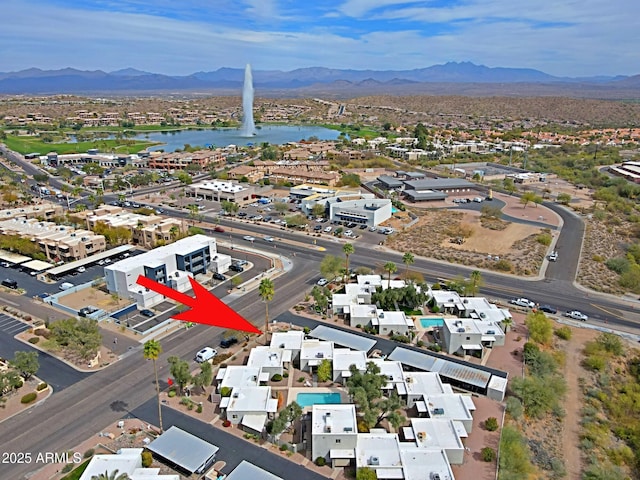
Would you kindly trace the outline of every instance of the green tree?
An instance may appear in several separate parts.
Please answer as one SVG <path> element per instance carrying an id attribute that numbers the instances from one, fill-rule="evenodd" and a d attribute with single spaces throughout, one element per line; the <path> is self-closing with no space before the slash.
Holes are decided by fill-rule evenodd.
<path id="1" fill-rule="evenodd" d="M 276 202 L 273 207 L 277 213 L 281 214 L 281 215 L 287 212 L 289 208 L 287 204 L 288 203 L 280 202 Z"/>
<path id="2" fill-rule="evenodd" d="M 503 181 L 503 186 L 506 191 L 510 194 L 512 194 L 516 191 L 516 187 L 514 182 L 513 179 L 509 178 L 505 178 Z"/>
<path id="3" fill-rule="evenodd" d="M 146 360 L 152 360 L 153 364 L 156 390 L 158 407 L 159 422 L 159 426 L 161 433 L 163 430 L 163 426 L 161 405 L 159 380 L 158 378 L 157 361 L 163 350 L 159 341 L 152 339 L 145 342 L 143 348 L 143 355 Z"/>
<path id="4" fill-rule="evenodd" d="M 239 210 L 239 208 L 240 208 L 238 204 L 234 202 L 226 200 L 222 200 L 224 201 L 221 201 L 221 206 L 224 211 L 229 214 L 235 215 Z"/>
<path id="5" fill-rule="evenodd" d="M 323 359 L 318 366 L 317 371 L 317 377 L 319 382 L 326 382 L 332 379 L 332 362 L 328 359 Z"/>
<path id="6" fill-rule="evenodd" d="M 336 256 L 330 255 L 326 255 L 321 262 L 320 267 L 320 272 L 322 276 L 332 281 L 339 273 L 342 267 L 342 260 Z"/>
<path id="7" fill-rule="evenodd" d="M 530 338 L 537 343 L 547 345 L 551 344 L 553 336 L 553 325 L 550 319 L 542 312 L 537 311 L 535 312 L 530 312 L 527 316 L 525 322 L 529 332 Z"/>
<path id="8" fill-rule="evenodd" d="M 368 467 L 362 467 L 357 469 L 356 476 L 356 480 L 377 480 L 377 475 L 375 471 Z"/>
<path id="9" fill-rule="evenodd" d="M 368 362 L 365 372 L 359 371 L 355 365 L 351 365 L 350 370 L 351 375 L 347 381 L 347 386 L 349 394 L 358 408 L 358 415 L 366 425 L 370 428 L 376 425 L 382 405 L 379 405 L 382 395 L 382 387 L 386 385 L 389 379 L 384 375 L 380 374 L 380 369 L 374 362 Z"/>
<path id="10" fill-rule="evenodd" d="M 482 273 L 478 270 L 473 270 L 470 275 L 469 289 L 472 296 L 477 295 L 480 287 L 483 283 Z"/>
<path id="11" fill-rule="evenodd" d="M 192 184 L 193 180 L 192 176 L 188 173 L 184 171 L 180 171 L 175 174 L 175 177 L 184 185 L 188 185 Z"/>
<path id="12" fill-rule="evenodd" d="M 267 343 L 267 339 L 269 328 L 269 317 L 268 306 L 269 302 L 273 300 L 275 292 L 274 284 L 272 280 L 268 278 L 261 279 L 259 286 L 259 295 L 262 300 L 265 304 L 265 346 Z"/>
<path id="13" fill-rule="evenodd" d="M 17 351 L 14 358 L 10 363 L 10 365 L 19 372 L 26 379 L 28 379 L 37 373 L 39 368 L 38 353 L 37 351 Z"/>
<path id="14" fill-rule="evenodd" d="M 119 474 L 119 470 L 117 469 L 110 473 L 106 470 L 105 473 L 97 475 L 93 475 L 90 480 L 129 480 L 130 478 L 127 473 Z"/>
<path id="15" fill-rule="evenodd" d="M 403 406 L 403 403 L 395 390 L 387 398 L 383 398 L 377 405 L 380 410 L 376 424 L 379 423 L 385 418 L 387 419 L 394 429 L 398 430 L 407 419 L 399 412 Z"/>
<path id="16" fill-rule="evenodd" d="M 196 387 L 201 388 L 204 393 L 204 389 L 212 383 L 213 377 L 212 365 L 208 362 L 203 362 L 200 366 L 200 372 L 193 377 L 193 382 Z"/>
<path id="17" fill-rule="evenodd" d="M 317 204 L 314 204 L 311 210 L 312 215 L 315 217 L 319 217 L 324 216 L 325 212 L 325 207 L 324 205 L 320 203 L 315 203 Z"/>
<path id="18" fill-rule="evenodd" d="M 536 197 L 536 196 L 535 192 L 531 191 L 526 191 L 528 192 L 523 193 L 521 197 L 520 198 L 520 203 L 523 204 L 523 208 L 526 208 L 527 204 L 534 201 Z"/>
<path id="19" fill-rule="evenodd" d="M 343 282 L 344 283 L 346 284 L 348 280 L 349 270 L 349 259 L 350 255 L 354 253 L 355 249 L 352 243 L 345 243 L 343 246 L 343 252 L 345 256 L 345 270 Z"/>
<path id="20" fill-rule="evenodd" d="M 383 267 L 383 270 L 388 273 L 388 288 L 390 288 L 391 275 L 397 271 L 397 267 L 395 263 L 391 262 L 387 262 Z"/>
<path id="21" fill-rule="evenodd" d="M 407 279 L 410 265 L 412 265 L 415 261 L 414 255 L 410 252 L 405 252 L 402 258 L 402 262 L 406 265 L 405 274 L 405 280 Z"/>
<path id="22" fill-rule="evenodd" d="M 191 380 L 191 376 L 188 362 L 185 361 L 176 356 L 172 356 L 168 358 L 168 362 L 170 365 L 170 372 L 173 377 L 175 381 L 178 385 L 180 394 L 182 394 L 184 388 Z"/>
<path id="23" fill-rule="evenodd" d="M 571 202 L 572 198 L 570 194 L 566 193 L 559 193 L 557 196 L 557 202 L 564 205 L 568 205 Z"/>

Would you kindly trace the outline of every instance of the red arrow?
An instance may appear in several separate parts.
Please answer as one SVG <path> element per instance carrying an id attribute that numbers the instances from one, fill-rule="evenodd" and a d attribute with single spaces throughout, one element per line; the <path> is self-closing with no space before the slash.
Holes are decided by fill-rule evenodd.
<path id="1" fill-rule="evenodd" d="M 190 309 L 172 316 L 174 319 L 248 332 L 261 334 L 262 332 L 225 304 L 190 276 L 189 278 L 195 297 L 184 294 L 140 274 L 136 283 L 142 286 L 190 307 Z"/>

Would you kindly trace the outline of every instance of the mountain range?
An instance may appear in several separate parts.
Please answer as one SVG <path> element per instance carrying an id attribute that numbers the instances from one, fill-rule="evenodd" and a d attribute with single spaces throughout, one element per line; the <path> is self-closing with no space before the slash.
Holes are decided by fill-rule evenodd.
<path id="1" fill-rule="evenodd" d="M 563 95 L 602 98 L 638 98 L 640 94 L 640 76 L 556 77 L 535 69 L 491 67 L 465 62 L 450 62 L 445 64 L 410 70 L 355 70 L 318 67 L 302 68 L 289 71 L 269 70 L 253 70 L 253 80 L 257 95 L 274 96 L 308 96 L 315 93 L 333 96 L 346 96 L 376 94 L 413 94 L 422 93 L 443 94 L 498 95 L 502 92 L 508 95 Z M 0 94 L 138 94 L 167 93 L 239 95 L 243 86 L 244 69 L 220 68 L 214 71 L 203 71 L 184 76 L 163 75 L 129 68 L 111 72 L 70 69 L 46 70 L 31 68 L 16 72 L 0 73 Z"/>

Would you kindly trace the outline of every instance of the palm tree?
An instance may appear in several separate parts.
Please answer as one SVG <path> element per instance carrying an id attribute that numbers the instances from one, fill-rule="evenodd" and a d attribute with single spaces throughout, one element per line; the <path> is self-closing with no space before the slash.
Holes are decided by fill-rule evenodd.
<path id="1" fill-rule="evenodd" d="M 402 258 L 402 262 L 406 265 L 405 276 L 405 280 L 407 279 L 409 268 L 410 265 L 414 263 L 415 259 L 413 254 L 409 252 L 404 253 L 404 254 Z"/>
<path id="2" fill-rule="evenodd" d="M 160 390 L 156 360 L 157 360 L 162 352 L 162 348 L 159 341 L 151 339 L 144 343 L 143 354 L 145 359 L 149 360 L 149 359 L 153 360 L 158 406 L 159 422 L 159 427 L 161 432 L 163 431 L 163 427 L 161 407 L 160 396 Z"/>
<path id="3" fill-rule="evenodd" d="M 260 281 L 259 287 L 259 295 L 261 299 L 265 302 L 265 345 L 267 344 L 267 340 L 269 324 L 268 302 L 269 302 L 273 299 L 275 291 L 273 282 L 270 278 L 265 278 Z"/>
<path id="4" fill-rule="evenodd" d="M 482 275 L 480 271 L 476 270 L 473 270 L 470 275 L 470 279 L 471 293 L 475 296 L 483 282 Z"/>
<path id="5" fill-rule="evenodd" d="M 105 473 L 97 475 L 93 475 L 90 480 L 131 480 L 127 473 L 119 474 L 119 470 L 117 469 L 109 474 L 107 470 Z"/>
<path id="6" fill-rule="evenodd" d="M 170 236 L 172 240 L 176 240 L 177 237 L 180 231 L 179 227 L 175 225 L 174 225 L 169 229 Z"/>
<path id="7" fill-rule="evenodd" d="M 391 275 L 397 271 L 397 267 L 395 263 L 391 262 L 387 262 L 383 267 L 384 271 L 388 272 L 388 288 L 389 290 L 390 286 Z"/>
<path id="8" fill-rule="evenodd" d="M 345 255 L 345 273 L 343 283 L 347 284 L 347 276 L 349 273 L 349 256 L 355 252 L 355 249 L 352 243 L 346 243 L 343 247 L 343 252 Z"/>

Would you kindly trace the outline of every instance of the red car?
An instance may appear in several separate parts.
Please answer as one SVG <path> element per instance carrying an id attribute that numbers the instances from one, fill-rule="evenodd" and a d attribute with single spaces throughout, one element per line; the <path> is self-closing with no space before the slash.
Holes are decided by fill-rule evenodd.
<path id="1" fill-rule="evenodd" d="M 218 226 L 217 225 L 214 229 L 215 233 L 216 232 L 224 233 L 225 231 L 222 227 Z"/>

